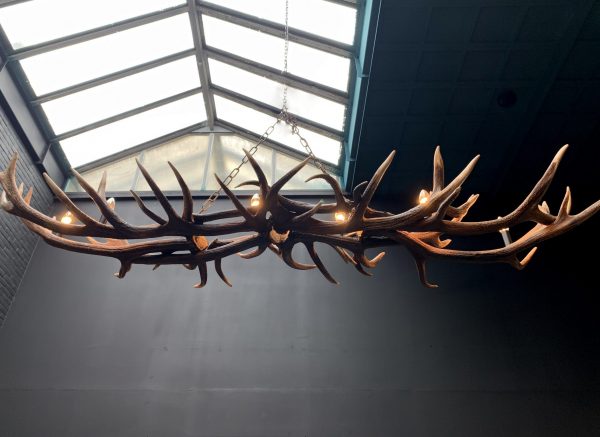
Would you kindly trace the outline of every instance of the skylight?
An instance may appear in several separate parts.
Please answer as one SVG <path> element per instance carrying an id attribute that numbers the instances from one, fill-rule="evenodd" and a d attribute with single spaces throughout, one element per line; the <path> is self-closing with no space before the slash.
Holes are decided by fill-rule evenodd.
<path id="1" fill-rule="evenodd" d="M 279 0 L 141 0 L 89 2 L 78 0 L 32 0 L 0 7 L 1 47 L 8 60 L 8 67 L 48 137 L 47 142 L 62 149 L 71 166 L 90 168 L 172 139 L 199 129 L 229 131 L 250 138 L 259 138 L 281 109 L 284 86 L 288 87 L 289 111 L 297 118 L 302 133 L 318 157 L 334 168 L 341 163 L 342 143 L 347 140 L 350 92 L 353 86 L 352 60 L 356 53 L 355 38 L 357 7 L 353 0 L 289 0 L 290 37 L 288 74 L 282 74 L 283 63 L 285 0 Z M 282 123 L 269 138 L 267 145 L 295 157 L 307 151 Z"/>

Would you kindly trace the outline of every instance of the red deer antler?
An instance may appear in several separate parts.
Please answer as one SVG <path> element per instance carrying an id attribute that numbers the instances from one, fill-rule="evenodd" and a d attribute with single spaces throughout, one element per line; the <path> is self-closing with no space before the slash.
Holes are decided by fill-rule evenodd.
<path id="1" fill-rule="evenodd" d="M 44 173 L 44 178 L 52 191 L 77 221 L 67 225 L 30 207 L 32 189 L 23 197 L 23 188 L 16 183 L 16 153 L 5 172 L 0 172 L 1 195 L 0 206 L 9 213 L 20 217 L 27 227 L 53 246 L 72 251 L 116 258 L 121 264 L 117 277 L 124 277 L 133 264 L 160 266 L 178 264 L 190 269 L 199 269 L 201 280 L 195 287 L 205 286 L 207 279 L 207 262 L 214 262 L 216 272 L 227 285 L 231 286 L 222 269 L 222 259 L 236 253 L 246 259 L 259 256 L 268 248 L 278 255 L 290 267 L 303 270 L 317 268 L 331 283 L 337 283 L 316 252 L 315 243 L 328 245 L 360 272 L 367 275 L 385 255 L 384 251 L 371 260 L 364 254 L 367 249 L 398 245 L 406 247 L 414 257 L 422 284 L 435 288 L 426 278 L 425 261 L 429 258 L 447 258 L 461 261 L 486 263 L 505 262 L 521 270 L 530 261 L 539 243 L 568 231 L 594 215 L 600 208 L 600 200 L 576 215 L 570 215 L 571 195 L 568 187 L 563 201 L 556 215 L 551 214 L 547 204 L 542 201 L 567 147 L 563 146 L 557 154 L 542 177 L 523 201 L 514 211 L 499 219 L 465 223 L 464 218 L 479 196 L 473 194 L 461 206 L 452 205 L 459 195 L 463 184 L 473 170 L 479 157 L 475 157 L 447 186 L 444 181 L 444 165 L 439 147 L 435 150 L 432 188 L 427 201 L 399 214 L 379 211 L 369 205 L 394 156 L 393 151 L 369 180 L 356 186 L 350 199 L 346 198 L 336 179 L 326 174 L 318 174 L 306 180 L 323 179 L 334 191 L 335 203 L 305 203 L 285 197 L 280 192 L 284 185 L 306 165 L 309 158 L 299 164 L 270 186 L 264 173 L 250 153 L 245 153 L 258 179 L 240 184 L 259 186 L 261 203 L 257 207 L 247 206 L 217 177 L 218 182 L 233 204 L 234 209 L 214 213 L 195 214 L 191 192 L 177 169 L 169 162 L 183 194 L 183 211 L 177 212 L 144 167 L 138 162 L 140 170 L 164 211 L 165 218 L 150 210 L 136 193 L 132 194 L 139 207 L 155 224 L 135 227 L 123 220 L 105 198 L 106 175 L 97 190 L 90 186 L 80 174 L 73 172 L 80 184 L 99 209 L 102 218 L 97 220 L 84 212 Z M 504 247 L 487 250 L 460 250 L 449 248 L 451 239 L 441 240 L 442 236 L 470 236 L 496 232 L 528 221 L 534 224 L 529 232 Z M 293 247 L 300 243 L 305 246 L 314 264 L 299 263 L 292 258 Z M 348 220 L 341 222 L 322 219 L 322 214 L 335 212 L 344 213 Z M 241 237 L 208 241 L 206 237 L 228 235 L 243 232 Z M 85 236 L 88 242 L 72 239 L 65 236 Z M 521 260 L 517 255 L 526 251 L 527 255 Z M 134 243 L 128 241 L 137 239 L 150 240 Z"/>

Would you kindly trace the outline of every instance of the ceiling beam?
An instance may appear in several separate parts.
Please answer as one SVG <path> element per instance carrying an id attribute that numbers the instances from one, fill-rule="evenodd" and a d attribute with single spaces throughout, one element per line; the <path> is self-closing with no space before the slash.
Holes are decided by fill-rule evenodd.
<path id="1" fill-rule="evenodd" d="M 187 0 L 189 18 L 191 24 L 195 50 L 198 71 L 201 87 L 206 91 L 202 93 L 207 116 L 208 126 L 212 130 L 216 116 L 216 109 L 214 101 L 214 97 L 211 90 L 211 84 L 210 73 L 208 64 L 208 60 L 205 49 L 205 41 L 202 21 L 195 4 L 195 0 Z"/>
<path id="2" fill-rule="evenodd" d="M 288 73 L 282 74 L 281 70 L 276 69 L 238 56 L 215 48 L 207 47 L 206 50 L 208 57 L 227 64 L 267 78 L 287 85 L 294 88 L 307 92 L 332 101 L 346 105 L 348 102 L 348 93 L 294 75 Z"/>
<path id="3" fill-rule="evenodd" d="M 239 135 L 248 140 L 256 143 L 260 140 L 261 136 L 249 130 L 226 121 L 225 120 L 217 119 L 216 124 L 219 126 Z M 276 150 L 281 153 L 299 160 L 303 160 L 307 158 L 307 154 L 278 142 L 270 139 L 264 141 L 265 145 Z M 320 161 L 326 169 L 329 172 L 336 175 L 340 175 L 340 169 L 334 164 L 324 161 Z"/>
<path id="4" fill-rule="evenodd" d="M 196 49 L 192 48 L 187 50 L 170 55 L 138 65 L 121 70 L 80 83 L 42 95 L 32 100 L 33 104 L 39 105 L 46 102 L 78 92 L 100 85 L 119 79 L 138 73 L 187 57 L 195 55 Z"/>
<path id="5" fill-rule="evenodd" d="M 250 15 L 244 14 L 234 10 L 207 3 L 201 0 L 197 0 L 200 10 L 202 14 L 265 33 L 276 37 L 283 38 L 286 26 Z M 354 57 L 354 48 L 350 45 L 295 29 L 289 29 L 289 40 L 310 47 L 336 55 L 348 58 Z"/>
<path id="6" fill-rule="evenodd" d="M 31 0 L 0 0 L 0 8 L 3 8 L 15 5 L 21 3 L 23 3 Z"/>
<path id="7" fill-rule="evenodd" d="M 98 121 L 86 125 L 61 134 L 52 139 L 51 142 L 58 142 L 63 140 L 89 131 L 124 119 L 141 113 L 176 101 L 199 93 L 203 90 L 199 87 L 144 105 L 135 108 Z"/>
<path id="8" fill-rule="evenodd" d="M 323 0 L 331 3 L 338 4 L 344 6 L 355 8 L 358 7 L 359 3 L 360 0 Z"/>
<path id="9" fill-rule="evenodd" d="M 118 22 L 74 34 L 13 51 L 10 55 L 10 60 L 20 60 L 29 57 L 65 47 L 132 28 L 164 19 L 180 14 L 187 10 L 187 5 L 181 5 L 175 7 L 142 15 Z"/>
<path id="10" fill-rule="evenodd" d="M 193 132 L 206 126 L 206 122 L 200 122 L 172 132 L 124 150 L 99 159 L 75 168 L 78 172 L 85 172 L 127 157 L 161 144 L 175 139 L 179 137 Z"/>
<path id="11" fill-rule="evenodd" d="M 252 109 L 273 117 L 277 117 L 280 113 L 281 109 L 251 98 L 241 94 L 213 84 L 212 87 L 213 93 L 218 96 L 223 97 Z M 339 141 L 343 141 L 343 132 L 337 130 L 332 128 L 306 119 L 306 118 L 294 115 L 298 126 L 309 130 L 329 138 Z"/>

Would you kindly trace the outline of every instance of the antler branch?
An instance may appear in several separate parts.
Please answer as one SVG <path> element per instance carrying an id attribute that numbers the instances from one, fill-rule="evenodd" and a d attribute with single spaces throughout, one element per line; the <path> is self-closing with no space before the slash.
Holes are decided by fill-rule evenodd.
<path id="1" fill-rule="evenodd" d="M 74 219 L 75 223 L 64 223 L 31 207 L 32 189 L 23 196 L 23 185 L 17 186 L 16 174 L 17 154 L 13 157 L 5 171 L 0 172 L 0 206 L 9 213 L 19 217 L 28 228 L 53 246 L 76 252 L 115 258 L 122 264 L 116 276 L 123 277 L 133 264 L 150 265 L 156 268 L 162 265 L 181 265 L 188 269 L 199 269 L 200 281 L 195 287 L 205 286 L 208 276 L 207 264 L 213 261 L 216 273 L 227 285 L 232 286 L 222 269 L 223 258 L 237 254 L 246 260 L 259 256 L 268 248 L 292 268 L 303 270 L 316 269 L 331 283 L 338 284 L 325 266 L 316 249 L 317 243 L 329 246 L 347 263 L 352 264 L 361 274 L 372 275 L 367 269 L 374 269 L 386 253 L 382 252 L 370 260 L 365 254 L 368 249 L 399 245 L 406 247 L 415 259 L 421 282 L 428 287 L 435 287 L 426 278 L 426 261 L 431 258 L 483 263 L 507 263 L 518 269 L 524 268 L 530 261 L 540 243 L 564 233 L 587 220 L 600 210 L 600 200 L 577 214 L 571 215 L 571 194 L 569 188 L 555 216 L 543 200 L 568 146 L 564 146 L 558 152 L 545 172 L 519 206 L 505 216 L 486 221 L 462 221 L 477 201 L 479 195 L 471 195 L 462 205 L 454 206 L 464 183 L 478 162 L 478 155 L 446 186 L 444 179 L 445 168 L 440 148 L 436 148 L 434 155 L 432 186 L 426 201 L 398 214 L 373 209 L 371 202 L 386 172 L 390 168 L 395 152 L 391 153 L 376 171 L 371 179 L 356 186 L 350 199 L 345 196 L 337 180 L 329 174 L 318 174 L 306 180 L 323 179 L 334 192 L 335 203 L 307 203 L 285 197 L 279 192 L 308 162 L 308 157 L 270 186 L 263 171 L 251 154 L 245 151 L 247 160 L 256 174 L 256 179 L 241 184 L 257 186 L 260 192 L 260 206 L 247 206 L 216 176 L 217 181 L 235 208 L 214 213 L 194 214 L 191 191 L 177 168 L 169 163 L 183 194 L 183 209 L 179 214 L 145 168 L 138 162 L 140 170 L 165 213 L 166 219 L 152 211 L 136 193 L 131 192 L 140 210 L 155 223 L 136 227 L 123 220 L 105 198 L 106 178 L 104 173 L 97 191 L 75 170 L 74 175 L 98 209 L 102 218 L 98 220 L 82 210 L 60 189 L 48 175 L 43 175 L 50 189 Z M 494 233 L 525 222 L 533 223 L 532 228 L 516 240 L 496 249 L 464 250 L 451 247 L 452 240 L 443 236 L 472 236 Z M 304 246 L 314 264 L 299 263 L 291 254 L 298 243 Z M 344 221 L 327 220 L 323 214 L 342 213 L 348 218 Z M 221 240 L 216 238 L 209 242 L 207 237 L 228 235 L 238 233 L 245 235 Z M 84 236 L 88 241 L 81 241 L 67 236 Z M 132 243 L 136 239 L 147 240 Z"/>

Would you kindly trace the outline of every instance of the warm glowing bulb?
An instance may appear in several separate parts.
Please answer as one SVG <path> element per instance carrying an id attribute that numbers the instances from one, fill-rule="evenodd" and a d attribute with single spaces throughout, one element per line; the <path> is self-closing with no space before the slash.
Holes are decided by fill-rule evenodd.
<path id="1" fill-rule="evenodd" d="M 114 210 L 116 205 L 116 200 L 112 197 L 107 200 L 107 203 L 110 209 Z"/>
<path id="2" fill-rule="evenodd" d="M 427 203 L 429 199 L 429 192 L 425 190 L 421 190 L 419 194 L 419 204 L 421 204 L 422 205 Z"/>
<path id="3" fill-rule="evenodd" d="M 61 219 L 61 223 L 66 224 L 70 224 L 73 222 L 73 218 L 71 212 L 69 211 L 65 213 Z"/>
<path id="4" fill-rule="evenodd" d="M 341 211 L 337 211 L 334 215 L 336 221 L 341 222 L 345 222 L 346 220 L 346 213 L 345 213 Z"/>
<path id="5" fill-rule="evenodd" d="M 250 202 L 250 206 L 254 208 L 256 208 L 260 206 L 261 201 L 260 199 L 260 195 L 257 193 L 255 193 L 251 198 Z"/>

